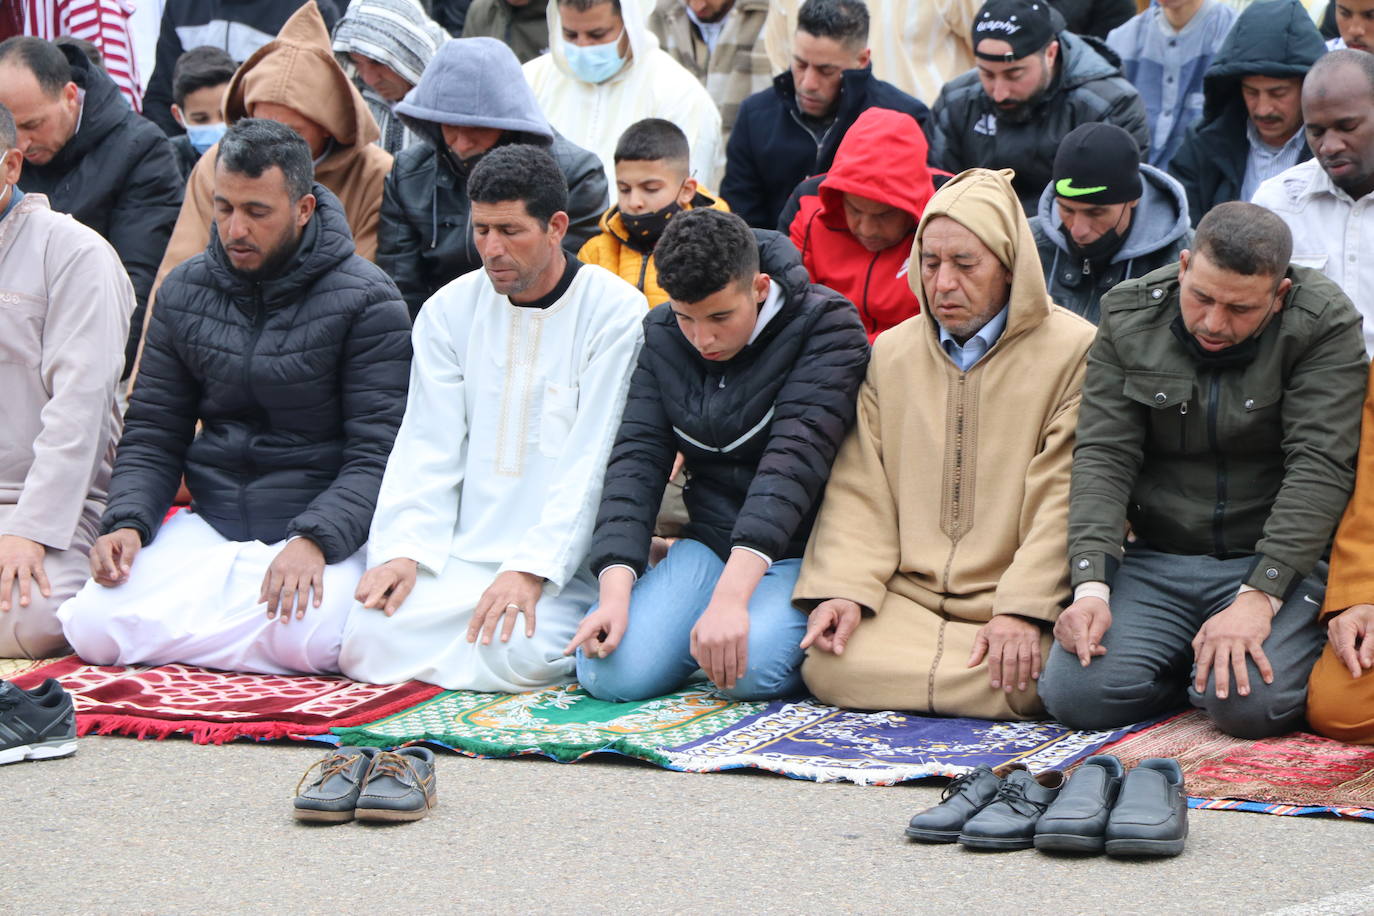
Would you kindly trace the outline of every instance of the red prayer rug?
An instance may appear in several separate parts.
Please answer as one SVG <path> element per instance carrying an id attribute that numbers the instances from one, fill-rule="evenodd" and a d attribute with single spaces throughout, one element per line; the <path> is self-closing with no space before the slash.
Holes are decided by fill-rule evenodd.
<path id="1" fill-rule="evenodd" d="M 1291 815 L 1327 813 L 1374 820 L 1374 746 L 1353 745 L 1303 732 L 1255 741 L 1233 738 L 1219 731 L 1201 711 L 1193 710 L 1126 737 L 1100 751 L 1117 755 L 1128 768 L 1146 757 L 1176 757 L 1182 766 L 1191 807 L 1242 810 Z"/>
<path id="2" fill-rule="evenodd" d="M 324 735 L 332 728 L 360 725 L 406 709 L 439 694 L 440 688 L 413 681 L 398 685 L 371 685 L 331 676 L 286 676 L 230 673 L 181 665 L 113 667 L 89 666 L 73 655 L 12 678 L 19 687 L 31 688 L 54 676 L 74 697 L 78 734 L 116 734 L 160 739 L 173 734 L 187 734 L 197 743 L 221 743 L 241 737 L 267 739 Z"/>

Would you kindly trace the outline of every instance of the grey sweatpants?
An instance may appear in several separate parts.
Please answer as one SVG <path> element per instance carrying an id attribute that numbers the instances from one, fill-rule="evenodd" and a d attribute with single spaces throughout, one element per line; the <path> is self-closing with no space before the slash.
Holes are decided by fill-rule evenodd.
<path id="1" fill-rule="evenodd" d="M 1220 559 L 1164 553 L 1130 544 L 1113 582 L 1110 605 L 1114 621 L 1101 643 L 1108 651 L 1083 668 L 1077 656 L 1055 643 L 1041 677 L 1038 691 L 1050 716 L 1071 728 L 1108 729 L 1138 722 L 1183 706 L 1186 698 L 1207 713 L 1221 730 L 1236 737 L 1253 739 L 1281 734 L 1302 727 L 1308 677 L 1324 645 L 1325 633 L 1317 619 L 1325 588 L 1326 564 L 1321 562 L 1278 611 L 1262 647 L 1274 672 L 1274 682 L 1266 686 L 1252 658 L 1247 658 L 1251 694 L 1241 697 L 1232 686 L 1227 699 L 1216 699 L 1211 676 L 1204 695 L 1192 690 L 1194 659 L 1191 643 L 1203 623 L 1232 603 L 1253 562 L 1252 558 Z"/>

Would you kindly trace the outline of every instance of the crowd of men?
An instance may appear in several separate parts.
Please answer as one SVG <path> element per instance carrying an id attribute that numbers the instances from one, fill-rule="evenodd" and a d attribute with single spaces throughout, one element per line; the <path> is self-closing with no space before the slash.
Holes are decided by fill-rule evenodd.
<path id="1" fill-rule="evenodd" d="M 100 48 L 27 29 L 0 42 L 0 370 L 10 390 L 0 462 L 0 656 L 46 657 L 70 649 L 92 664 L 189 664 L 256 673 L 337 673 L 376 684 L 418 679 L 453 689 L 518 692 L 574 680 L 601 700 L 637 701 L 675 691 L 699 674 L 728 698 L 814 697 L 845 707 L 1117 728 L 1193 703 L 1230 735 L 1259 738 L 1301 728 L 1374 744 L 1374 203 L 1374 70 L 1360 0 L 1335 0 L 1330 40 L 1297 0 L 1159 0 L 1138 14 L 1116 2 L 812 0 L 548 0 L 475 0 L 457 28 L 437 0 L 309 1 L 224 21 L 169 1 L 153 81 L 136 97 L 100 63 Z M 906 24 L 869 42 L 878 19 Z"/>

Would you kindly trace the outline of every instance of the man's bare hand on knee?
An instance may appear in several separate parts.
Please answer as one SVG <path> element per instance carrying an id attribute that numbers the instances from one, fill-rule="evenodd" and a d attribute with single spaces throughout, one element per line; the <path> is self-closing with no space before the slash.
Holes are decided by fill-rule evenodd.
<path id="1" fill-rule="evenodd" d="M 1038 679 L 1042 662 L 1040 646 L 1041 631 L 1038 625 L 1025 618 L 1007 614 L 997 614 L 978 631 L 968 663 L 969 668 L 975 667 L 987 658 L 991 686 L 994 690 L 1003 689 L 1009 693 L 1014 689 L 1026 691 L 1032 681 Z"/>
<path id="2" fill-rule="evenodd" d="M 1078 657 L 1082 666 L 1087 667 L 1095 657 L 1105 655 L 1108 650 L 1100 643 L 1113 622 L 1108 602 L 1096 597 L 1084 597 L 1074 602 L 1060 614 L 1055 624 L 1054 635 L 1061 646 Z"/>
<path id="3" fill-rule="evenodd" d="M 17 584 L 19 595 L 18 606 L 27 607 L 31 601 L 32 588 L 35 583 L 43 597 L 50 597 L 51 591 L 44 567 L 46 548 L 40 543 L 15 535 L 2 535 L 0 539 L 0 612 L 9 612 L 13 606 L 13 591 Z"/>
<path id="4" fill-rule="evenodd" d="M 842 656 L 848 641 L 862 620 L 862 609 L 860 605 L 848 599 L 834 598 L 821 602 L 810 613 L 806 632 L 800 644 L 801 649 L 813 648 Z"/>
<path id="5" fill-rule="evenodd" d="M 403 557 L 393 559 L 366 571 L 362 577 L 355 592 L 355 599 L 368 609 L 381 609 L 386 616 L 393 616 L 416 585 L 417 577 L 417 561 Z"/>
<path id="6" fill-rule="evenodd" d="M 90 556 L 90 562 L 93 578 L 100 586 L 115 587 L 127 581 L 135 558 L 142 546 L 141 536 L 133 528 L 121 528 L 99 537 L 93 546 Z"/>
<path id="7" fill-rule="evenodd" d="M 317 608 L 321 606 L 323 593 L 323 576 L 326 565 L 323 553 L 309 537 L 297 537 L 289 542 L 278 554 L 265 575 L 258 602 L 267 604 L 266 616 L 271 620 L 279 615 L 283 624 L 288 623 L 294 610 L 297 620 L 305 616 L 308 603 Z"/>
<path id="8" fill-rule="evenodd" d="M 1214 615 L 1205 622 L 1192 642 L 1195 655 L 1194 689 L 1200 694 L 1205 692 L 1209 674 L 1214 675 L 1215 697 L 1226 700 L 1230 687 L 1230 674 L 1234 672 L 1237 693 L 1243 697 L 1251 693 L 1246 656 L 1252 656 L 1265 684 L 1273 684 L 1272 668 L 1261 646 L 1271 631 L 1274 611 L 1266 594 L 1258 591 L 1249 591 L 1239 595 L 1230 606 Z"/>
<path id="9" fill-rule="evenodd" d="M 525 620 L 525 637 L 532 638 L 535 632 L 536 621 L 535 608 L 542 594 L 544 578 L 530 573 L 509 570 L 499 574 L 482 595 L 474 612 L 467 633 L 468 643 L 477 642 L 480 633 L 482 645 L 489 645 L 496 632 L 497 626 L 501 625 L 500 641 L 508 642 L 513 633 L 517 617 L 523 613 Z"/>
<path id="10" fill-rule="evenodd" d="M 1328 638 L 1339 659 L 1356 679 L 1374 665 L 1374 604 L 1358 604 L 1350 607 L 1330 619 L 1328 623 Z"/>

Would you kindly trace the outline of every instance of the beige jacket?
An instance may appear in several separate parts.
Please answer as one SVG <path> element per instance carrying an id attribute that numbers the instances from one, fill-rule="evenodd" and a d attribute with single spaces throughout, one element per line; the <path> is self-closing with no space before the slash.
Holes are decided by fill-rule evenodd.
<path id="1" fill-rule="evenodd" d="M 28 193 L 0 223 L 0 390 L 4 391 L 3 434 L 0 438 L 0 534 L 18 535 L 61 551 L 75 546 L 89 551 L 99 514 L 103 509 L 121 421 L 114 396 L 124 363 L 124 347 L 135 295 L 116 252 L 100 235 L 67 215 L 51 211 L 45 195 Z"/>
<path id="2" fill-rule="evenodd" d="M 1053 622 L 1069 596 L 1066 550 L 1069 480 L 1080 391 L 1093 325 L 1050 301 L 1031 234 L 1006 172 L 973 169 L 954 178 L 932 198 L 923 215 L 908 269 L 922 312 L 878 337 L 860 398 L 858 423 L 837 457 L 794 595 L 805 610 L 828 597 L 848 597 L 876 614 L 892 591 L 931 611 L 965 621 L 984 622 L 1003 612 Z M 921 282 L 920 239 L 931 219 L 948 215 L 976 233 L 1013 272 L 1007 327 L 983 360 L 962 373 L 941 348 Z"/>
<path id="3" fill-rule="evenodd" d="M 314 1 L 304 4 L 284 25 L 276 38 L 256 51 L 238 68 L 226 91 L 225 114 L 229 124 L 248 116 L 253 105 L 264 102 L 284 105 L 309 117 L 327 130 L 336 145 L 315 168 L 315 179 L 333 191 L 344 205 L 359 256 L 374 260 L 384 182 L 393 162 L 392 156 L 374 143 L 381 135 L 367 104 L 334 57 L 329 33 Z M 184 203 L 156 279 L 154 292 L 170 270 L 207 248 L 213 215 L 213 190 L 217 145 L 200 158 L 188 179 Z"/>

